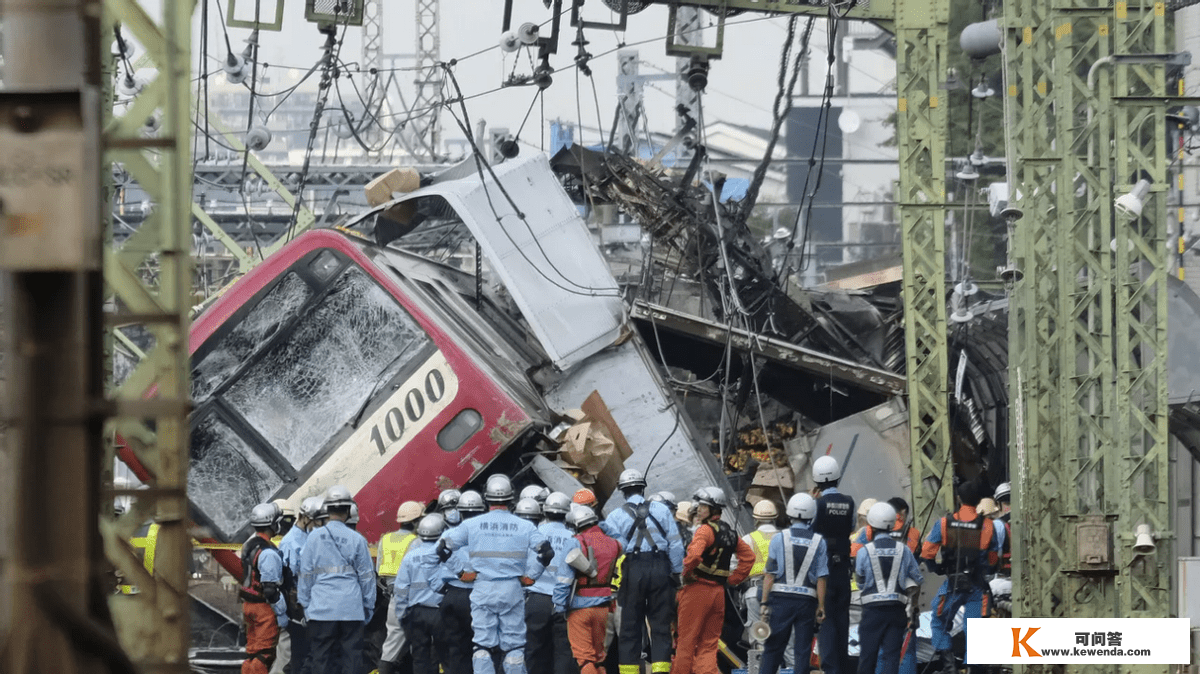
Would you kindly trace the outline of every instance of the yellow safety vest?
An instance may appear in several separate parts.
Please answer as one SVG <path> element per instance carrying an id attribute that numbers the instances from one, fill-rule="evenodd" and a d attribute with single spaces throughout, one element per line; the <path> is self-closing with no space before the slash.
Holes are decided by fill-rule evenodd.
<path id="1" fill-rule="evenodd" d="M 377 575 L 389 577 L 395 577 L 398 573 L 402 561 L 412 543 L 417 538 L 416 533 L 397 531 L 386 534 L 381 537 L 378 547 L 379 566 Z"/>
<path id="2" fill-rule="evenodd" d="M 769 534 L 757 529 L 749 535 L 751 540 L 751 544 L 755 552 L 755 562 L 751 569 L 749 576 L 751 578 L 762 576 L 765 572 L 769 551 L 770 540 L 776 534 Z"/>
<path id="3" fill-rule="evenodd" d="M 625 555 L 623 554 L 618 557 L 610 582 L 611 587 L 616 591 L 620 588 L 622 578 L 623 564 L 625 560 Z"/>
<path id="4" fill-rule="evenodd" d="M 135 551 L 140 550 L 144 567 L 151 576 L 154 572 L 157 537 L 161 526 L 156 523 L 151 523 L 148 528 L 145 536 L 131 538 L 130 542 Z M 136 586 L 126 584 L 118 586 L 121 594 L 134 594 L 138 592 Z"/>

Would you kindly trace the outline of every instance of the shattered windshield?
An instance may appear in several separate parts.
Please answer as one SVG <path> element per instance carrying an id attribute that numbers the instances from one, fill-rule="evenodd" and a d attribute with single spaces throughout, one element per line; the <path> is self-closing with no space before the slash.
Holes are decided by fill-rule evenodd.
<path id="1" fill-rule="evenodd" d="M 237 533 L 245 523 L 249 512 L 255 505 L 268 501 L 282 484 L 282 480 L 232 428 L 214 414 L 210 414 L 193 427 L 191 437 L 188 483 L 189 496 L 227 538 Z"/>
<path id="2" fill-rule="evenodd" d="M 192 397 L 196 404 L 203 402 L 224 382 L 261 346 L 284 324 L 295 318 L 297 310 L 307 302 L 313 293 L 308 284 L 294 272 L 290 272 L 255 306 L 203 357 L 192 367 Z"/>
<path id="3" fill-rule="evenodd" d="M 288 337 L 273 344 L 222 397 L 298 472 L 358 413 L 379 383 L 391 379 L 424 350 L 430 338 L 387 292 L 356 267 L 351 267 L 335 280 L 328 294 L 302 317 Z"/>

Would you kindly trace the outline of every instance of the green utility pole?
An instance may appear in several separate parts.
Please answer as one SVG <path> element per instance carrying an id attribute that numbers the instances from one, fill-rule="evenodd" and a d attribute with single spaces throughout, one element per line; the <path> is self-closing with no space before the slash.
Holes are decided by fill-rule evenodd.
<path id="1" fill-rule="evenodd" d="M 1147 0 L 1095 4 L 1018 0 L 1005 3 L 1005 104 L 1014 209 L 1008 211 L 1015 276 L 1010 313 L 1010 372 L 1013 427 L 1010 466 L 1014 491 L 1014 614 L 1019 617 L 1166 617 L 1170 611 L 1171 571 L 1167 468 L 1166 311 L 1167 304 L 1165 235 L 1167 55 L 1164 4 Z M 1141 177 L 1151 184 L 1139 214 L 1123 215 L 1113 201 L 1130 191 Z M 1162 543 L 1158 554 L 1138 555 L 1133 550 L 1136 527 L 1147 524 Z M 1117 671 L 1090 665 L 1086 671 Z M 1161 665 L 1136 671 L 1167 671 Z"/>
<path id="2" fill-rule="evenodd" d="M 128 514 L 116 520 L 102 519 L 100 529 L 107 556 L 139 594 L 111 596 L 109 602 L 121 644 L 141 672 L 186 672 L 190 635 L 187 591 L 190 544 L 186 490 L 188 462 L 188 412 L 190 403 L 188 331 L 192 283 L 192 215 L 190 49 L 192 1 L 168 0 L 144 7 L 135 0 L 105 0 L 106 27 L 118 21 L 147 51 L 148 62 L 156 74 L 120 116 L 115 114 L 105 129 L 105 162 L 118 162 L 154 201 L 155 211 L 119 250 L 105 250 L 104 278 L 117 300 L 117 312 L 106 316 L 110 325 L 143 324 L 154 337 L 154 346 L 112 396 L 114 413 L 106 430 L 117 433 L 152 475 L 149 489 L 113 494 L 134 496 L 137 502 Z M 159 524 L 153 576 L 146 572 L 127 542 L 137 528 L 148 519 Z M 148 137 L 142 133 L 143 122 L 157 111 L 161 113 L 161 127 Z M 107 49 L 112 37 L 109 32 L 98 43 Z M 101 163 L 101 171 L 110 171 L 110 163 Z M 153 399 L 144 397 L 154 387 Z"/>

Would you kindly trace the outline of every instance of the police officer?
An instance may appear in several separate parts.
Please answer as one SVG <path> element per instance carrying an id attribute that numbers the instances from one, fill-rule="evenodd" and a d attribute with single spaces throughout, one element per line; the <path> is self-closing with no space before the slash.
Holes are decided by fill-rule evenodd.
<path id="1" fill-rule="evenodd" d="M 488 513 L 465 521 L 443 537 L 438 549 L 441 560 L 448 560 L 454 549 L 468 549 L 476 575 L 471 595 L 471 610 L 475 650 L 471 656 L 474 674 L 494 674 L 493 651 L 503 655 L 504 674 L 526 674 L 524 655 L 525 639 L 523 587 L 531 586 L 553 558 L 555 552 L 536 526 L 515 516 L 508 510 L 514 495 L 510 481 L 504 475 L 493 475 L 487 479 L 484 496 L 490 508 Z"/>
<path id="2" fill-rule="evenodd" d="M 423 508 L 420 503 L 413 501 L 406 501 L 399 506 L 396 518 L 399 530 L 382 535 L 378 544 L 376 570 L 381 588 L 389 594 L 396 576 L 399 572 L 402 561 L 418 537 L 413 527 L 423 515 Z M 406 644 L 406 635 L 400 624 L 399 616 L 395 612 L 395 601 L 388 603 L 387 612 L 387 635 L 383 644 L 377 674 L 394 674 L 402 652 Z"/>
<path id="3" fill-rule="evenodd" d="M 677 674 L 719 674 L 717 659 L 718 646 L 724 621 L 726 585 L 738 585 L 745 580 L 754 563 L 754 550 L 738 537 L 732 525 L 721 521 L 722 512 L 728 503 L 724 491 L 710 486 L 701 495 L 698 502 L 697 513 L 701 523 L 688 547 L 683 567 L 685 584 L 679 593 L 677 651 L 671 671 Z M 737 567 L 730 572 L 731 562 L 736 554 Z"/>
<path id="4" fill-rule="evenodd" d="M 643 496 L 646 485 L 644 474 L 635 469 L 628 469 L 619 474 L 618 485 L 626 504 L 610 513 L 601 526 L 605 533 L 619 542 L 625 551 L 618 602 L 622 612 L 619 632 L 618 655 L 620 674 L 640 674 L 642 658 L 643 625 L 649 623 L 651 673 L 670 672 L 671 624 L 674 619 L 674 593 L 683 569 L 684 548 L 669 508 L 661 503 L 648 503 Z"/>
<path id="5" fill-rule="evenodd" d="M 297 586 L 300 573 L 300 559 L 302 550 L 322 501 L 321 497 L 315 496 L 303 499 L 295 524 L 284 536 L 278 547 L 284 563 L 284 585 L 289 619 L 285 633 L 289 646 L 286 653 L 283 647 L 283 634 L 280 640 L 280 647 L 276 660 L 271 669 L 271 674 L 280 674 L 290 662 L 294 663 L 289 670 L 292 674 L 301 674 L 307 664 L 308 647 L 304 614 L 297 598 Z"/>
<path id="6" fill-rule="evenodd" d="M 308 626 L 312 671 L 322 674 L 362 674 L 362 644 L 365 626 L 373 614 L 376 597 L 376 583 L 373 565 L 365 538 L 347 527 L 352 501 L 351 493 L 344 486 L 334 485 L 327 490 L 323 501 L 329 520 L 326 525 L 310 533 L 302 552 L 298 597 L 308 618 Z"/>
<path id="7" fill-rule="evenodd" d="M 572 506 L 570 497 L 556 491 L 549 495 L 541 508 L 543 520 L 538 529 L 546 537 L 554 551 L 554 558 L 534 584 L 527 589 L 525 618 L 527 631 L 526 659 L 529 671 L 559 674 L 571 674 L 574 668 L 565 611 L 574 575 L 564 560 L 569 551 L 579 548 L 579 544 L 564 522 Z"/>
<path id="8" fill-rule="evenodd" d="M 441 604 L 440 615 L 443 632 L 446 674 L 470 674 L 472 667 L 473 638 L 470 596 L 475 576 L 467 548 L 463 547 L 455 551 L 439 568 L 437 574 L 444 584 L 444 598 Z M 477 491 L 469 490 L 462 493 L 456 507 L 464 522 L 485 512 L 483 497 Z"/>
<path id="9" fill-rule="evenodd" d="M 568 634 L 573 654 L 581 674 L 603 674 L 607 650 L 605 640 L 608 620 L 613 598 L 612 582 L 621 553 L 620 543 L 605 534 L 598 525 L 598 517 L 593 509 L 574 505 L 568 517 L 568 522 L 577 533 L 576 539 L 585 558 L 591 560 L 595 571 L 595 575 L 579 573 L 577 577 L 575 589 L 571 596 L 567 613 Z"/>
<path id="10" fill-rule="evenodd" d="M 774 503 L 763 498 L 754 506 L 753 513 L 756 529 L 741 539 L 754 550 L 755 559 L 744 589 L 744 602 L 746 610 L 746 627 L 748 628 L 760 620 L 761 589 L 769 550 L 769 542 L 779 531 L 775 524 L 778 517 L 778 511 Z"/>
<path id="11" fill-rule="evenodd" d="M 883 662 L 879 671 L 883 674 L 897 674 L 906 631 L 910 626 L 914 631 L 918 622 L 917 595 L 922 579 L 915 557 L 907 546 L 890 535 L 896 520 L 896 511 L 888 502 L 879 502 L 872 506 L 867 517 L 874 537 L 862 549 L 856 558 L 856 579 L 861 590 L 862 616 L 859 628 L 860 651 L 858 674 L 876 674 L 877 659 Z M 910 642 L 909 649 L 915 649 L 915 645 Z"/>
<path id="12" fill-rule="evenodd" d="M 286 606 L 282 591 L 284 560 L 271 539 L 278 524 L 280 511 L 273 503 L 263 503 L 252 508 L 250 522 L 256 533 L 243 544 L 241 551 L 243 579 L 239 594 L 243 602 L 243 616 L 246 627 L 246 658 L 241 667 L 242 674 L 267 674 L 274 662 L 281 628 L 287 625 Z"/>
<path id="13" fill-rule="evenodd" d="M 827 545 L 822 536 L 813 531 L 811 524 L 817 512 L 817 502 L 811 495 L 802 493 L 791 496 L 785 508 L 792 525 L 770 541 L 762 591 L 763 618 L 770 626 L 770 634 L 765 643 L 760 668 L 760 674 L 776 674 L 789 641 L 794 644 L 794 662 L 801 664 L 806 672 L 812 649 L 812 636 L 818 623 L 825 619 L 825 600 L 829 570 Z"/>
<path id="14" fill-rule="evenodd" d="M 826 618 L 821 625 L 818 638 L 822 669 L 827 674 L 847 674 L 850 670 L 848 654 L 849 620 L 852 562 L 850 554 L 850 537 L 856 523 L 854 498 L 839 492 L 837 488 L 841 475 L 840 467 L 834 457 L 822 456 L 813 463 L 812 476 L 817 492 L 817 512 L 813 524 L 814 531 L 822 535 L 828 546 L 829 562 L 829 575 L 825 600 Z"/>
<path id="15" fill-rule="evenodd" d="M 440 562 L 437 556 L 437 542 L 445 530 L 445 521 L 442 515 L 434 513 L 421 519 L 417 532 L 420 540 L 411 546 L 402 561 L 393 586 L 393 611 L 399 618 L 412 654 L 413 674 L 438 674 L 445 659 L 440 636 L 439 605 L 443 598 L 435 581 L 435 574 Z"/>
<path id="16" fill-rule="evenodd" d="M 972 481 L 961 484 L 958 489 L 960 507 L 957 512 L 943 517 L 934 523 L 922 548 L 921 560 L 931 570 L 946 577 L 932 603 L 932 644 L 945 674 L 953 674 L 958 672 L 949 632 L 959 608 L 965 606 L 965 618 L 987 617 L 988 610 L 985 592 L 987 585 L 985 575 L 997 562 L 1000 549 L 993 522 L 977 513 L 976 508 L 982 496 L 982 488 Z M 968 622 L 964 619 L 963 628 L 965 634 Z M 941 561 L 936 560 L 940 551 Z"/>

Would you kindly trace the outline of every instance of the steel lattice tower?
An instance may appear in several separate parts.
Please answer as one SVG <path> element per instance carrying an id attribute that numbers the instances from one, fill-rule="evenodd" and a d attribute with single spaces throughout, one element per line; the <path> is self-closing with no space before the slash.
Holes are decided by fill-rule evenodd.
<path id="1" fill-rule="evenodd" d="M 416 96 L 411 109 L 411 118 L 408 123 L 408 130 L 414 147 L 432 159 L 437 159 L 441 137 L 440 118 L 441 107 L 444 101 L 444 79 L 440 64 L 440 0 L 416 0 Z"/>

